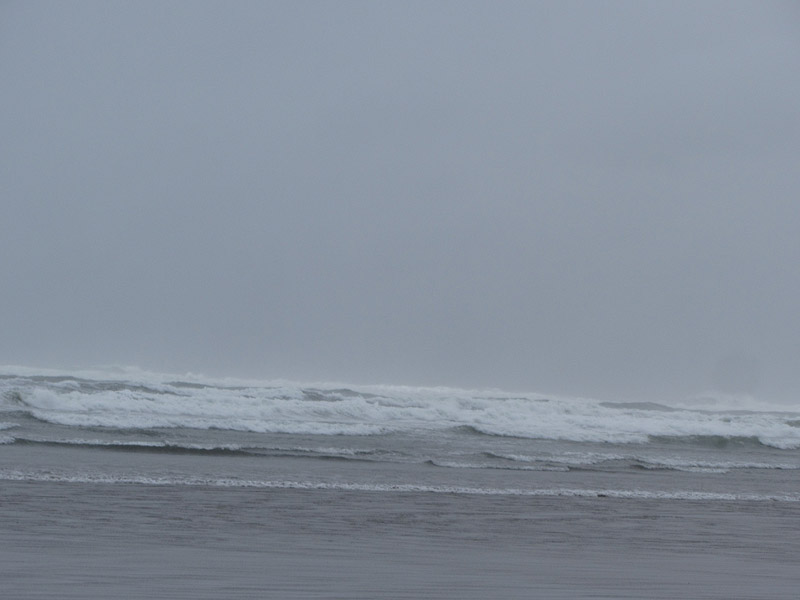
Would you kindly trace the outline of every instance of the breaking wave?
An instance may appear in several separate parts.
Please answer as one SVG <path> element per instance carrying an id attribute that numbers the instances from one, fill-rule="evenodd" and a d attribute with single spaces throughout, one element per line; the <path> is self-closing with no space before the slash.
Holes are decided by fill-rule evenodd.
<path id="1" fill-rule="evenodd" d="M 647 402 L 613 403 L 586 399 L 454 389 L 390 386 L 303 385 L 287 382 L 249 382 L 205 379 L 195 376 L 184 381 L 174 377 L 124 373 L 116 378 L 92 378 L 50 373 L 40 374 L 0 374 L 0 410 L 16 418 L 32 418 L 44 423 L 80 429 L 141 430 L 160 428 L 213 429 L 246 432 L 329 435 L 372 436 L 414 431 L 459 430 L 485 436 L 625 444 L 644 444 L 654 441 L 721 447 L 727 444 L 757 444 L 780 449 L 800 449 L 800 412 L 744 410 L 739 406 L 734 410 L 669 406 Z M 9 428 L 14 424 L 2 422 L 0 429 Z"/>

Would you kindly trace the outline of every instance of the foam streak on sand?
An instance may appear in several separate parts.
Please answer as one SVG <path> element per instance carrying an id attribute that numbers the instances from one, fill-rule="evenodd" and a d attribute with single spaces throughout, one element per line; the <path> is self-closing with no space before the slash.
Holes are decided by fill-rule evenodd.
<path id="1" fill-rule="evenodd" d="M 407 483 L 387 484 L 371 484 L 340 482 L 325 482 L 278 480 L 253 480 L 228 478 L 168 477 L 155 477 L 119 474 L 114 476 L 99 474 L 81 473 L 69 474 L 50 472 L 27 472 L 8 470 L 0 472 L 0 480 L 11 481 L 38 481 L 95 484 L 120 484 L 166 486 L 195 486 L 237 488 L 317 490 L 328 490 L 385 493 L 449 494 L 462 495 L 601 498 L 660 500 L 754 502 L 800 502 L 800 494 L 765 495 L 753 494 L 719 493 L 686 490 L 676 491 L 666 491 L 610 489 L 553 488 L 529 489 L 501 488 L 479 488 L 452 486 L 423 485 Z"/>

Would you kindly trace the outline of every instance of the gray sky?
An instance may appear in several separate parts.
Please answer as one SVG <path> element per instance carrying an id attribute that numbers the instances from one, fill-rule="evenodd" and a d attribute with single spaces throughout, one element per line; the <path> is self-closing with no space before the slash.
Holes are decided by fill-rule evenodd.
<path id="1" fill-rule="evenodd" d="M 800 14 L 796 4 L 771 2 L 5 2 L 0 3 L 0 303 L 0 363 L 51 366 L 134 364 L 153 370 L 317 380 L 494 387 L 607 397 L 667 398 L 718 388 L 792 399 L 800 395 Z"/>

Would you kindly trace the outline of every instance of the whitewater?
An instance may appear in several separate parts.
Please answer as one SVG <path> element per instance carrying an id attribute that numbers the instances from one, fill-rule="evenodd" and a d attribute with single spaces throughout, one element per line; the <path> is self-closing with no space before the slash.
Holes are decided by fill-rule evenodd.
<path id="1" fill-rule="evenodd" d="M 152 373 L 134 369 L 54 370 L 4 366 L 0 370 L 0 466 L 3 578 L 16 598 L 189 597 L 329 598 L 466 597 L 692 597 L 674 586 L 673 570 L 702 592 L 695 597 L 729 597 L 746 589 L 755 597 L 790 597 L 798 582 L 793 531 L 800 506 L 800 408 L 748 398 L 705 395 L 673 402 L 621 401 L 495 390 L 261 381 Z M 86 584 L 69 590 L 44 574 L 55 563 Z M 121 573 L 133 566 L 148 580 L 139 591 Z M 695 569 L 701 556 L 710 570 Z M 624 569 L 623 564 L 639 564 L 637 572 Z M 476 568 L 486 577 L 475 581 Z"/>

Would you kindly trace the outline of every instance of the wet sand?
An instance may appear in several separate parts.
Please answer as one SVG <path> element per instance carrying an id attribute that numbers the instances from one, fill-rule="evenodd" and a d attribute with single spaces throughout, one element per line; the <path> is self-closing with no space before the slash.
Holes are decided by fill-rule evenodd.
<path id="1" fill-rule="evenodd" d="M 356 492 L 324 490 L 272 490 L 4 481 L 0 493 L 0 578 L 5 599 L 189 599 L 246 598 L 306 599 L 491 598 L 612 598 L 795 599 L 800 588 L 800 544 L 796 535 L 800 507 L 789 503 L 673 501 L 600 498 L 505 498 L 441 494 Z"/>

